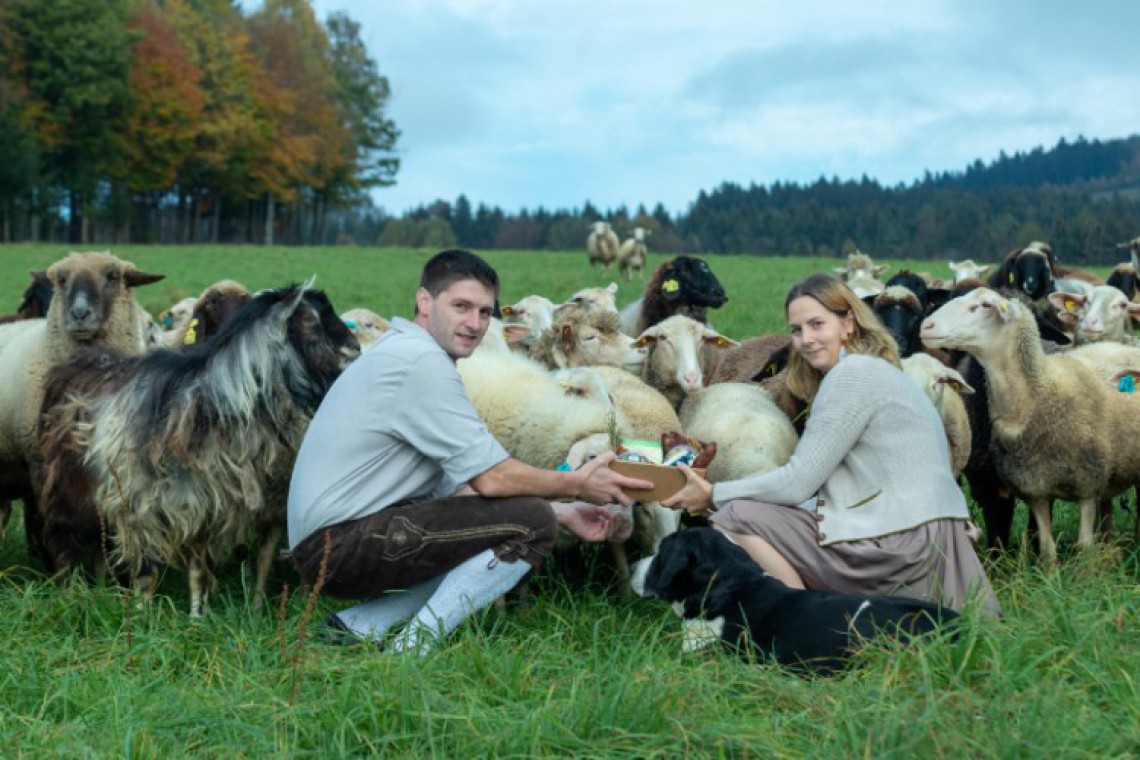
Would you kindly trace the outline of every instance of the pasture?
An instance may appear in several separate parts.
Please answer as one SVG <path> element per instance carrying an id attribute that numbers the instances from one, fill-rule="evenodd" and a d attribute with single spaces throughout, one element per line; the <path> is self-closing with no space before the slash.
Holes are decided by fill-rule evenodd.
<path id="1" fill-rule="evenodd" d="M 681 656 L 679 623 L 665 605 L 620 597 L 602 551 L 551 562 L 534 584 L 534 595 L 502 612 L 493 609 L 460 630 L 428 660 L 323 646 L 310 631 L 334 605 L 308 596 L 289 567 L 276 567 L 267 606 L 257 611 L 237 564 L 223 570 L 222 585 L 204 621 L 189 621 L 184 579 L 168 573 L 154 604 L 146 609 L 115 585 L 77 583 L 58 589 L 29 561 L 18 516 L 0 540 L 0 608 L 5 619 L 0 661 L 0 746 L 4 757 L 343 757 L 347 756 L 806 757 L 1132 757 L 1140 755 L 1140 562 L 1130 536 L 1135 514 L 1117 509 L 1119 543 L 1080 556 L 1071 550 L 1077 527 L 1072 505 L 1057 507 L 1062 561 L 1057 571 L 1044 571 L 1020 548 L 988 565 L 1006 616 L 998 621 L 968 620 L 958 641 L 905 650 L 881 644 L 864 651 L 855 670 L 830 680 L 799 679 L 769 665 L 742 662 L 718 651 Z M 420 267 L 431 252 L 365 249 L 157 248 L 130 246 L 111 251 L 167 278 L 137 292 L 152 314 L 226 276 L 257 289 L 316 277 L 339 311 L 364 305 L 386 316 L 409 316 Z M 717 329 L 734 339 L 783 329 L 782 301 L 788 285 L 809 272 L 838 266 L 838 260 L 743 257 L 708 257 L 731 301 L 711 316 Z M 618 279 L 587 268 L 585 251 L 568 253 L 492 252 L 485 254 L 503 278 L 503 304 L 535 292 L 560 300 L 579 288 Z M 11 246 L 0 249 L 0 313 L 14 312 L 30 268 L 43 268 L 67 253 L 59 246 Z M 619 307 L 636 298 L 641 286 L 620 284 Z M 944 262 L 912 262 L 912 267 L 948 276 Z M 651 255 L 646 274 L 665 258 Z"/>

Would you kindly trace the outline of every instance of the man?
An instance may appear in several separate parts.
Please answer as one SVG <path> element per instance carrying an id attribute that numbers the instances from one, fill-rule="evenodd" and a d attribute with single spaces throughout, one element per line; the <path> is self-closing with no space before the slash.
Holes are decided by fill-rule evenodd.
<path id="1" fill-rule="evenodd" d="M 612 453 L 598 458 L 573 473 L 541 470 L 510 458 L 477 415 L 464 390 L 454 362 L 473 353 L 487 330 L 499 289 L 498 275 L 485 261 L 467 251 L 451 250 L 435 255 L 423 268 L 413 321 L 394 319 L 385 335 L 346 370 L 330 390 L 313 419 L 298 454 L 288 500 L 289 544 L 302 577 L 333 597 L 370 600 L 329 616 L 325 623 L 345 642 L 380 637 L 406 618 L 412 619 L 390 645 L 393 650 L 426 653 L 466 617 L 511 589 L 551 551 L 559 523 L 588 541 L 605 540 L 614 524 L 610 512 L 596 505 L 630 501 L 621 488 L 649 487 L 647 482 L 622 477 L 608 468 Z M 574 497 L 591 502 L 549 503 L 547 498 Z"/>

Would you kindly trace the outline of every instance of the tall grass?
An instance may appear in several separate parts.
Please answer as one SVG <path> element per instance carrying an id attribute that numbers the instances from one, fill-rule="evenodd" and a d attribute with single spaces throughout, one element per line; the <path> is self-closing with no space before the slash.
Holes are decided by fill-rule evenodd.
<path id="1" fill-rule="evenodd" d="M 1006 616 L 996 621 L 968 618 L 959 639 L 909 648 L 879 644 L 864 651 L 851 671 L 831 680 L 796 678 L 766 663 L 747 663 L 714 651 L 682 657 L 678 622 L 664 606 L 620 596 L 604 553 L 593 548 L 551 563 L 536 580 L 534 595 L 503 612 L 492 609 L 461 628 L 434 657 L 423 659 L 325 646 L 300 633 L 310 599 L 289 567 L 276 568 L 269 603 L 257 611 L 238 565 L 223 569 L 221 586 L 204 621 L 188 620 L 184 577 L 169 573 L 154 604 L 145 608 L 114 585 L 78 583 L 57 589 L 28 558 L 18 517 L 0 542 L 0 607 L 6 616 L 0 658 L 0 755 L 7 757 L 519 757 L 546 756 L 616 757 L 1123 757 L 1140 755 L 1140 696 L 1135 664 L 1140 653 L 1140 556 L 1129 540 L 1083 555 L 1068 552 L 1058 570 L 1043 571 L 1019 548 L 989 566 Z M 408 315 L 424 252 L 405 251 L 225 248 L 116 249 L 144 269 L 168 273 L 168 279 L 138 292 L 153 312 L 226 276 L 258 289 L 316 276 L 340 310 L 363 304 L 385 315 Z M 788 283 L 836 262 L 738 257 L 711 260 L 732 300 L 713 316 L 718 328 L 733 338 L 783 329 L 780 308 Z M 560 299 L 582 286 L 609 282 L 586 267 L 584 254 L 487 253 L 504 278 L 504 303 L 536 291 Z M 0 250 L 0 288 L 14 308 L 29 268 L 46 266 L 66 252 L 50 246 Z M 1070 545 L 1076 520 L 1062 507 L 1060 529 Z M 633 300 L 637 291 L 622 285 L 619 302 Z M 319 599 L 314 624 L 333 606 Z M 1133 516 L 1119 514 L 1126 534 Z"/>

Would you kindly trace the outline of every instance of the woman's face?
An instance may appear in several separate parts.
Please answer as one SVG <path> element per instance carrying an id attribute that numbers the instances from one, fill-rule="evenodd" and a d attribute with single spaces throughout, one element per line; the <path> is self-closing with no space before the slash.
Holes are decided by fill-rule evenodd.
<path id="1" fill-rule="evenodd" d="M 812 296 L 799 296 L 788 305 L 787 316 L 794 348 L 816 370 L 826 374 L 839 360 L 841 348 L 845 340 L 854 334 L 854 319 L 850 312 L 841 318 L 827 309 Z"/>

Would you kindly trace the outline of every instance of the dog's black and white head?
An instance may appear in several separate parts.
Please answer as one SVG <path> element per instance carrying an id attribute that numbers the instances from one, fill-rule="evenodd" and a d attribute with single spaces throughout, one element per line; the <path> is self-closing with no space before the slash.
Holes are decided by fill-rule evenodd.
<path id="1" fill-rule="evenodd" d="M 690 619 L 700 617 L 709 619 L 722 615 L 727 607 L 734 605 L 740 587 L 746 579 L 764 578 L 764 574 L 743 549 L 714 528 L 687 528 L 671 535 L 662 540 L 657 554 L 638 563 L 634 569 L 631 581 L 634 592 L 644 597 L 660 599 L 672 603 L 680 616 Z"/>

